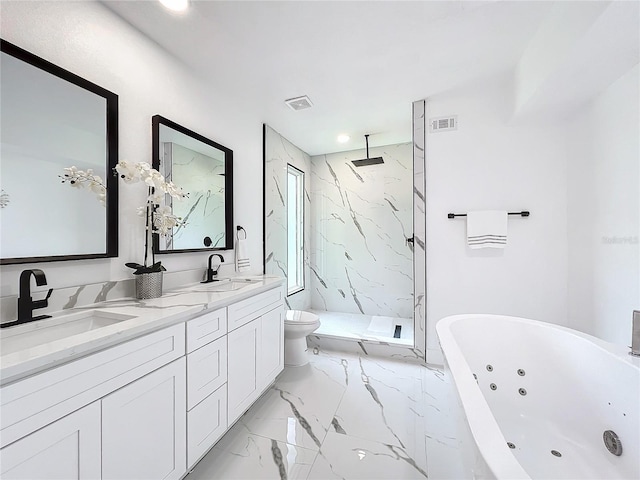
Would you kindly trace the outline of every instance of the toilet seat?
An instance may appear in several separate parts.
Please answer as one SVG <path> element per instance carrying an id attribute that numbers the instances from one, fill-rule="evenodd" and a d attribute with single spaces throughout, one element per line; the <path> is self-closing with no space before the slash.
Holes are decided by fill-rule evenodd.
<path id="1" fill-rule="evenodd" d="M 319 317 L 312 313 L 304 311 L 294 310 L 287 310 L 284 321 L 285 325 L 310 325 L 314 324 L 319 321 Z"/>
<path id="2" fill-rule="evenodd" d="M 312 333 L 320 327 L 320 320 L 318 316 L 312 313 L 298 310 L 286 310 L 283 328 L 284 332 L 284 364 L 290 367 L 308 365 L 309 361 L 307 342 L 307 336 Z"/>

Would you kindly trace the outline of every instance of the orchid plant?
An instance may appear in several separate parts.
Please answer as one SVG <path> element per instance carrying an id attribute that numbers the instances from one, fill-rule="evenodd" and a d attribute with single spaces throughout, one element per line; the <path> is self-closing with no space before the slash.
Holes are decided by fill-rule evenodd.
<path id="1" fill-rule="evenodd" d="M 146 204 L 137 208 L 137 215 L 145 217 L 145 245 L 144 264 L 130 262 L 124 265 L 134 269 L 134 274 L 150 273 L 164 271 L 165 269 L 160 262 L 155 262 L 155 256 L 151 250 L 151 265 L 148 264 L 149 252 L 151 248 L 153 234 L 166 235 L 171 232 L 173 228 L 184 224 L 182 218 L 174 215 L 170 206 L 159 206 L 165 194 L 177 199 L 187 198 L 188 194 L 184 192 L 171 181 L 167 181 L 159 171 L 152 168 L 147 162 L 130 163 L 126 161 L 121 161 L 116 165 L 115 169 L 119 177 L 127 184 L 142 182 L 148 187 L 148 194 Z"/>
<path id="2" fill-rule="evenodd" d="M 105 206 L 106 194 L 106 187 L 100 176 L 94 174 L 92 169 L 87 169 L 87 171 L 79 170 L 77 167 L 73 166 L 64 169 L 65 173 L 64 175 L 58 175 L 62 179 L 62 183 L 67 183 L 75 188 L 87 188 L 91 191 L 96 194 L 98 199 L 103 206 Z"/>
<path id="3" fill-rule="evenodd" d="M 124 265 L 135 270 L 134 274 L 140 274 L 164 271 L 165 269 L 160 262 L 155 262 L 155 257 L 151 247 L 154 232 L 160 235 L 166 235 L 171 232 L 173 228 L 184 225 L 183 219 L 174 215 L 170 206 L 159 206 L 166 194 L 177 199 L 187 198 L 188 194 L 171 182 L 166 180 L 162 174 L 145 162 L 132 163 L 125 161 L 120 161 L 114 169 L 116 174 L 127 184 L 142 182 L 148 187 L 148 195 L 145 205 L 137 208 L 137 214 L 145 218 L 145 251 L 143 264 L 129 262 Z M 105 205 L 107 189 L 101 177 L 94 174 L 90 168 L 84 171 L 73 166 L 65 169 L 64 175 L 59 175 L 63 183 L 67 183 L 76 188 L 87 188 L 95 194 L 102 205 Z M 151 251 L 151 266 L 148 262 L 150 249 Z"/>

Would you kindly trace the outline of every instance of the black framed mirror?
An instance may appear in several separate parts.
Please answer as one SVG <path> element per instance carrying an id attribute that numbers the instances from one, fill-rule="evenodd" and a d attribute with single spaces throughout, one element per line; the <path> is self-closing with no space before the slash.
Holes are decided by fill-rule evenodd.
<path id="1" fill-rule="evenodd" d="M 0 156 L 2 160 L 0 183 L 0 264 L 9 264 L 116 257 L 118 253 L 118 180 L 111 173 L 118 161 L 118 95 L 4 40 L 0 40 L 0 68 L 2 72 L 0 116 L 2 131 L 0 139 Z M 91 180 L 63 181 L 66 169 L 73 167 L 85 173 L 90 171 Z"/>
<path id="2" fill-rule="evenodd" d="M 197 133 L 159 115 L 154 115 L 152 119 L 153 147 L 153 166 L 169 180 L 189 194 L 188 199 L 176 200 L 167 195 L 164 200 L 164 205 L 171 207 L 174 215 L 182 218 L 184 225 L 180 225 L 164 236 L 154 235 L 154 253 L 173 253 L 233 249 L 234 240 L 233 223 L 233 151 Z"/>

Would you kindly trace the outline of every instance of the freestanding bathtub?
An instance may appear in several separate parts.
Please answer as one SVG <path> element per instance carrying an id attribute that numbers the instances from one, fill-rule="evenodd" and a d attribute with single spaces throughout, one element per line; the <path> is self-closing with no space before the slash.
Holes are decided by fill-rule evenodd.
<path id="1" fill-rule="evenodd" d="M 458 401 L 458 440 L 464 469 L 469 478 L 526 479 L 640 479 L 640 359 L 628 355 L 629 348 L 608 343 L 581 332 L 550 324 L 516 317 L 476 314 L 448 316 L 437 323 L 436 328 L 445 359 L 445 371 Z"/>

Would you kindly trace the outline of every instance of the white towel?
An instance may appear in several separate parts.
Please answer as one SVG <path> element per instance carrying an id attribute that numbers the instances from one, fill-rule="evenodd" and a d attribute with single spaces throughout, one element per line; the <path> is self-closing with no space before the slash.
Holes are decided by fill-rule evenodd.
<path id="1" fill-rule="evenodd" d="M 507 211 L 476 211 L 467 213 L 467 241 L 470 249 L 491 248 L 504 248 L 507 243 Z"/>
<path id="2" fill-rule="evenodd" d="M 247 251 L 246 243 L 246 239 L 236 239 L 236 249 L 235 253 L 236 267 L 236 271 L 239 272 L 245 271 L 250 269 L 250 263 Z"/>

